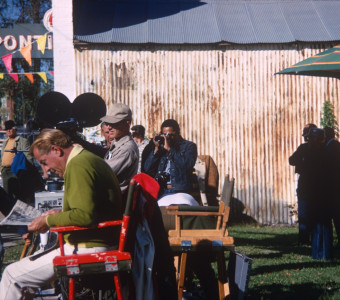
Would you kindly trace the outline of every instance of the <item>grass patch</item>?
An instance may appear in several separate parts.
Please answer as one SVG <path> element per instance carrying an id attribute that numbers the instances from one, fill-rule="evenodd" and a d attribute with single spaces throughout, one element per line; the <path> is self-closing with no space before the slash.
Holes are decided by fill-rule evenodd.
<path id="1" fill-rule="evenodd" d="M 340 299 L 340 249 L 335 250 L 333 261 L 319 261 L 311 259 L 311 248 L 307 246 L 301 246 L 297 245 L 297 237 L 298 231 L 296 227 L 273 227 L 267 226 L 261 227 L 257 227 L 253 225 L 234 225 L 228 228 L 230 236 L 235 238 L 236 251 L 248 256 L 253 259 L 247 299 L 336 299 Z M 19 245 L 7 248 L 4 260 L 4 267 L 13 262 L 19 259 L 23 245 L 23 241 L 18 240 Z"/>
<path id="2" fill-rule="evenodd" d="M 229 234 L 235 238 L 236 251 L 246 255 L 253 259 L 250 280 L 248 288 L 248 299 L 340 299 L 340 250 L 334 251 L 334 259 L 331 261 L 325 261 L 315 260 L 311 258 L 311 248 L 307 246 L 301 246 L 297 245 L 297 239 L 298 229 L 295 227 L 259 227 L 245 225 L 241 226 L 233 226 L 229 228 Z"/>
<path id="3" fill-rule="evenodd" d="M 21 254 L 23 249 L 24 244 L 24 240 L 19 240 L 15 242 L 16 244 L 17 245 L 6 248 L 4 256 L 3 265 L 2 264 L 1 275 L 2 273 L 4 268 L 8 265 L 20 259 Z"/>

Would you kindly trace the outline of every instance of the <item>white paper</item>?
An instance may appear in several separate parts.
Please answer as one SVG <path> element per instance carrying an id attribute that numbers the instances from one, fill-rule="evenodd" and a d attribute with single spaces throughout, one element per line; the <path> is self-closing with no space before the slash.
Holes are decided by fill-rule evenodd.
<path id="1" fill-rule="evenodd" d="M 37 209 L 19 200 L 18 199 L 16 203 L 14 206 L 11 211 L 0 223 L 0 225 L 13 225 L 11 226 L 27 225 L 37 217 L 41 216 L 43 213 Z"/>

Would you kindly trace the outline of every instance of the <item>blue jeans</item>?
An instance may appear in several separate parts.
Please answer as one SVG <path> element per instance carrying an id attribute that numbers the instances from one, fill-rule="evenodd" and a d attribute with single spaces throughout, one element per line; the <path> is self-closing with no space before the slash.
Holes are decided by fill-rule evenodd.
<path id="1" fill-rule="evenodd" d="M 332 259 L 332 248 L 333 238 L 331 222 L 330 221 L 328 222 L 316 223 L 312 230 L 312 258 L 315 259 L 329 260 Z"/>
<path id="2" fill-rule="evenodd" d="M 310 241 L 310 227 L 309 222 L 310 222 L 308 214 L 308 204 L 306 200 L 301 198 L 298 198 L 298 219 L 299 225 L 298 223 L 299 233 L 299 242 L 302 243 L 309 243 Z"/>

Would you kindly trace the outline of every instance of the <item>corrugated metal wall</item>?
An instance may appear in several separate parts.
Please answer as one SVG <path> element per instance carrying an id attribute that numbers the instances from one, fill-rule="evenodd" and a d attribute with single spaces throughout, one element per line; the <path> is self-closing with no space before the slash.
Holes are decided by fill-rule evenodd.
<path id="1" fill-rule="evenodd" d="M 334 45 L 327 44 L 313 45 L 303 45 L 277 45 L 173 46 L 93 46 L 76 50 L 76 70 L 77 94 L 88 92 L 98 93 L 106 100 L 108 105 L 113 102 L 122 102 L 129 105 L 133 112 L 133 124 L 141 124 L 145 126 L 150 137 L 154 131 L 159 131 L 161 122 L 169 117 L 179 121 L 184 138 L 194 141 L 198 147 L 199 154 L 210 154 L 218 166 L 221 179 L 227 173 L 236 179 L 235 196 L 244 207 L 244 212 L 262 224 L 292 223 L 287 205 L 296 202 L 294 169 L 288 165 L 288 158 L 302 141 L 301 135 L 304 124 L 311 122 L 319 124 L 321 106 L 326 99 L 334 103 L 337 117 L 339 118 L 340 101 L 339 80 L 314 77 L 283 75 L 272 75 L 280 70 Z"/>

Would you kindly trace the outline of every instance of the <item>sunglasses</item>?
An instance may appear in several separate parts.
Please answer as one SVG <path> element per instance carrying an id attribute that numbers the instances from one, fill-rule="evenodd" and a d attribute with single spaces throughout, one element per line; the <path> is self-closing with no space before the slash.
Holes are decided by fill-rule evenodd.
<path id="1" fill-rule="evenodd" d="M 114 127 L 112 128 L 117 127 L 125 122 L 123 121 L 125 120 L 115 123 L 111 123 L 105 122 L 103 123 L 107 126 Z"/>

